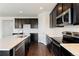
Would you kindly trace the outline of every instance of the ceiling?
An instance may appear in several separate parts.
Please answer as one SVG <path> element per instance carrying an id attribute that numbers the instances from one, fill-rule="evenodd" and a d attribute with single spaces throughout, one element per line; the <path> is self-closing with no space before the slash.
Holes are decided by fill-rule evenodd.
<path id="1" fill-rule="evenodd" d="M 52 11 L 52 10 L 56 4 L 57 3 L 0 3 L 0 17 L 37 17 L 38 14 L 43 12 L 47 12 L 48 10 L 48 12 Z"/>

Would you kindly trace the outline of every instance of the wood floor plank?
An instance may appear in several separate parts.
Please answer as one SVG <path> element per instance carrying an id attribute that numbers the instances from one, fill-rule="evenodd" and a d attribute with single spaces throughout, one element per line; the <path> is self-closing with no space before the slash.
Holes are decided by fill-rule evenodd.
<path id="1" fill-rule="evenodd" d="M 46 45 L 45 45 L 41 43 L 32 43 L 27 54 L 27 56 L 52 56 L 52 55 L 49 51 Z"/>

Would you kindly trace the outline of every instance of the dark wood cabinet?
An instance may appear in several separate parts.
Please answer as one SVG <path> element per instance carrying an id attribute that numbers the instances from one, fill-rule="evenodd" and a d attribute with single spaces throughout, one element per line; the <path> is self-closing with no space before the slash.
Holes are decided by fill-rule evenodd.
<path id="1" fill-rule="evenodd" d="M 52 39 L 48 36 L 46 36 L 47 43 L 47 47 L 49 51 L 49 53 L 50 51 L 52 55 L 54 55 L 53 50 Z"/>
<path id="2" fill-rule="evenodd" d="M 30 36 L 27 38 L 22 42 L 15 47 L 15 56 L 25 56 L 26 55 L 27 56 L 28 51 L 31 43 Z"/>
<path id="3" fill-rule="evenodd" d="M 73 9 L 72 11 L 73 15 L 72 13 L 73 19 L 73 23 L 74 25 L 78 25 L 79 23 L 79 15 L 78 17 L 79 13 L 79 3 L 74 3 L 73 6 L 72 10 Z"/>
<path id="4" fill-rule="evenodd" d="M 15 28 L 23 28 L 23 24 L 30 24 L 31 26 L 31 28 L 38 28 L 38 19 L 36 18 L 15 18 Z"/>
<path id="5" fill-rule="evenodd" d="M 69 9 L 70 7 L 71 9 L 72 3 L 62 3 L 63 6 L 62 7 L 63 12 Z"/>
<path id="6" fill-rule="evenodd" d="M 30 20 L 31 28 L 38 28 L 38 20 L 36 19 L 32 19 Z"/>
<path id="7" fill-rule="evenodd" d="M 51 27 L 56 27 L 57 23 L 56 25 L 57 22 L 56 17 L 61 16 L 63 13 L 64 12 L 69 9 L 70 9 L 70 14 L 69 14 L 71 19 L 71 23 L 69 24 L 78 25 L 79 25 L 79 15 L 78 17 L 79 13 L 79 3 L 58 3 L 55 7 L 50 14 L 50 27 L 53 28 Z"/>
<path id="8" fill-rule="evenodd" d="M 50 38 L 52 39 L 53 51 L 54 55 L 59 56 L 61 55 L 61 50 L 60 43 L 55 40 L 56 39 Z"/>
<path id="9" fill-rule="evenodd" d="M 25 40 L 25 54 L 27 57 L 27 55 L 31 42 L 30 36 L 26 39 Z"/>
<path id="10" fill-rule="evenodd" d="M 54 39 L 48 36 L 47 35 L 47 40 L 48 42 L 47 46 L 49 50 L 50 53 L 52 53 L 52 55 L 59 56 L 75 56 L 73 54 L 68 51 L 68 50 L 63 47 L 61 46 L 63 45 L 59 45 L 61 44 Z"/>
<path id="11" fill-rule="evenodd" d="M 13 49 L 15 49 L 14 53 L 15 51 L 15 56 L 25 56 L 25 41 L 24 41 L 19 44 Z"/>
<path id="12" fill-rule="evenodd" d="M 61 56 L 75 56 L 63 47 L 61 45 Z"/>
<path id="13" fill-rule="evenodd" d="M 63 4 L 62 3 L 58 3 L 56 7 L 57 11 L 56 9 L 57 13 L 57 17 L 58 16 L 63 12 Z"/>
<path id="14" fill-rule="evenodd" d="M 31 33 L 30 36 L 31 42 L 35 42 L 38 43 L 38 33 Z"/>
<path id="15" fill-rule="evenodd" d="M 53 13 L 51 11 L 50 16 L 50 28 L 54 27 L 53 26 Z"/>
<path id="16" fill-rule="evenodd" d="M 22 24 L 22 20 L 20 19 L 15 19 L 15 28 L 22 28 L 23 27 Z"/>
<path id="17" fill-rule="evenodd" d="M 50 28 L 55 27 L 56 27 L 56 19 L 57 13 L 56 9 L 57 11 L 56 7 L 50 14 Z"/>
<path id="18" fill-rule="evenodd" d="M 57 16 L 58 16 L 64 12 L 65 11 L 72 7 L 72 3 L 58 3 L 56 7 L 57 9 Z"/>
<path id="19" fill-rule="evenodd" d="M 61 55 L 61 48 L 60 43 L 58 43 L 55 39 L 48 37 L 48 40 L 49 42 L 47 46 L 49 50 L 52 54 L 52 55 L 59 56 Z"/>

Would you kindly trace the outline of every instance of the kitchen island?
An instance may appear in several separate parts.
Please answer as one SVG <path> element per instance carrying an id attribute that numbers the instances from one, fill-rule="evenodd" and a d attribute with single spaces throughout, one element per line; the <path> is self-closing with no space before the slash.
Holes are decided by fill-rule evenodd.
<path id="1" fill-rule="evenodd" d="M 1 39 L 0 40 L 0 56 L 12 56 L 19 55 L 17 56 L 21 55 L 25 55 L 25 44 L 26 40 L 28 40 L 29 35 L 15 35 L 13 36 L 9 36 L 5 38 Z"/>

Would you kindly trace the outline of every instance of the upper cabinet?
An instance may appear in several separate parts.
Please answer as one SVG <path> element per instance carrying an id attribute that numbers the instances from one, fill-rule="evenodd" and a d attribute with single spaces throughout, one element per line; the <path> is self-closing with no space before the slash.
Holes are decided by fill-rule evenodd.
<path id="1" fill-rule="evenodd" d="M 57 26 L 56 25 L 56 21 L 57 11 L 56 13 L 57 9 L 55 7 L 54 10 L 51 12 L 50 17 L 50 28 Z"/>
<path id="2" fill-rule="evenodd" d="M 57 12 L 57 16 L 61 14 L 63 11 L 63 7 L 62 9 L 63 4 L 59 3 L 58 3 L 56 7 L 57 11 L 56 9 Z"/>
<path id="3" fill-rule="evenodd" d="M 70 3 L 63 3 L 62 6 L 63 12 L 70 8 L 71 8 L 72 4 Z"/>
<path id="4" fill-rule="evenodd" d="M 52 28 L 53 27 L 60 26 L 64 25 L 62 26 L 68 25 L 72 25 L 70 24 L 75 25 L 79 25 L 79 15 L 78 17 L 79 13 L 79 3 L 58 3 L 55 7 L 50 14 L 50 27 Z"/>
<path id="5" fill-rule="evenodd" d="M 70 3 L 58 3 L 56 6 L 57 11 L 56 9 L 57 12 L 57 16 L 58 16 L 70 8 L 71 8 L 72 4 Z"/>
<path id="6" fill-rule="evenodd" d="M 16 17 L 15 22 L 15 28 L 23 28 L 22 24 L 22 20 L 21 19 L 17 19 Z"/>
<path id="7" fill-rule="evenodd" d="M 36 18 L 15 18 L 15 28 L 23 28 L 23 25 L 26 24 L 30 24 L 31 28 L 38 28 L 38 19 Z"/>
<path id="8" fill-rule="evenodd" d="M 71 6 L 73 6 L 72 10 L 73 8 L 72 12 L 73 22 L 74 25 L 78 25 L 79 23 L 79 3 L 75 3 Z"/>

